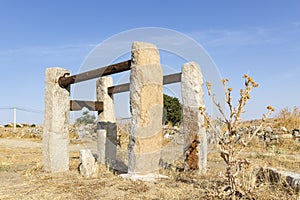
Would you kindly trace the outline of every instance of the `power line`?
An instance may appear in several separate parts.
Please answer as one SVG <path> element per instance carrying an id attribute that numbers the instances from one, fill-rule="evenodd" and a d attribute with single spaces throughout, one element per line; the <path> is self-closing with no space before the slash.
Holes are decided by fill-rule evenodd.
<path id="1" fill-rule="evenodd" d="M 41 110 L 29 109 L 25 108 L 15 107 L 0 107 L 0 110 L 11 110 L 16 109 L 16 110 L 32 113 L 41 114 L 44 112 Z"/>
<path id="2" fill-rule="evenodd" d="M 0 110 L 11 110 L 15 108 L 12 107 L 0 107 Z"/>
<path id="3" fill-rule="evenodd" d="M 31 109 L 19 108 L 15 108 L 18 110 L 26 112 L 35 113 L 39 114 L 43 113 L 43 111 Z"/>

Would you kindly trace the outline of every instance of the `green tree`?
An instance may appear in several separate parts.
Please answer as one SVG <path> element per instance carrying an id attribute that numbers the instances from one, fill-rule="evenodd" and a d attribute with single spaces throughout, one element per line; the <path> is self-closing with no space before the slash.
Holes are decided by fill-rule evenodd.
<path id="1" fill-rule="evenodd" d="M 89 112 L 90 111 L 85 111 L 83 112 L 81 117 L 76 119 L 76 123 L 79 124 L 83 124 L 85 125 L 94 123 L 96 118 L 94 115 L 90 115 Z"/>
<path id="2" fill-rule="evenodd" d="M 177 122 L 178 124 L 181 120 L 182 112 L 182 106 L 180 103 L 178 98 L 176 97 L 172 97 L 168 95 L 164 94 L 164 102 L 163 100 L 164 105 L 163 122 L 166 123 L 171 122 L 174 126 Z"/>

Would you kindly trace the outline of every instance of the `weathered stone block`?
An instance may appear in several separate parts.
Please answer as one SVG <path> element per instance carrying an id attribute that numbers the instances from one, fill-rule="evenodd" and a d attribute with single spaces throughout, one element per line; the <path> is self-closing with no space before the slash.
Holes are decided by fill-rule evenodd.
<path id="1" fill-rule="evenodd" d="M 69 170 L 69 153 L 68 149 L 69 137 L 69 129 L 68 131 L 69 123 L 70 95 L 69 88 L 65 89 L 60 87 L 58 84 L 58 79 L 66 73 L 71 73 L 68 70 L 59 68 L 48 68 L 46 71 L 46 83 L 45 99 L 44 122 L 43 138 L 42 147 L 42 162 L 44 170 L 50 172 L 60 172 Z"/>
<path id="2" fill-rule="evenodd" d="M 86 177 L 89 177 L 96 176 L 98 171 L 98 166 L 95 158 L 92 153 L 90 149 L 82 149 L 84 150 L 80 150 L 80 164 L 79 168 L 80 174 Z"/>
<path id="3" fill-rule="evenodd" d="M 115 114 L 114 106 L 113 97 L 112 95 L 108 94 L 108 87 L 113 86 L 113 81 L 112 77 L 102 77 L 97 80 L 97 86 L 96 84 L 97 92 L 97 100 L 103 102 L 103 112 L 98 113 L 98 128 L 100 131 L 98 133 L 98 149 L 100 161 L 103 164 L 113 165 L 116 161 L 117 139 L 117 130 Z M 105 132 L 100 130 L 105 130 Z"/>
<path id="4" fill-rule="evenodd" d="M 163 98 L 163 89 L 162 85 L 163 77 L 159 53 L 156 47 L 152 44 L 140 42 L 134 42 L 132 45 L 132 58 L 130 80 L 130 102 L 132 118 L 131 123 L 130 137 L 128 151 L 129 151 L 128 170 L 128 174 L 138 174 L 157 173 L 159 169 L 159 164 L 161 147 L 162 133 Z"/>
<path id="5" fill-rule="evenodd" d="M 204 106 L 204 101 L 203 96 L 204 92 L 202 87 L 203 83 L 202 75 L 198 64 L 194 62 L 190 62 L 183 65 L 182 70 L 181 87 L 183 106 L 183 129 L 184 139 L 185 165 L 185 169 L 189 170 L 190 169 L 197 170 L 201 173 L 205 173 L 207 164 L 207 142 L 206 131 L 203 126 L 204 122 L 204 118 L 201 114 L 199 108 L 200 106 Z"/>
<path id="6" fill-rule="evenodd" d="M 299 193 L 300 191 L 300 174 L 295 173 L 291 172 L 284 171 L 280 171 L 276 169 L 272 168 L 261 168 L 259 171 L 258 175 L 261 176 L 268 181 L 269 181 L 272 183 L 286 183 L 291 187 L 297 192 Z"/>

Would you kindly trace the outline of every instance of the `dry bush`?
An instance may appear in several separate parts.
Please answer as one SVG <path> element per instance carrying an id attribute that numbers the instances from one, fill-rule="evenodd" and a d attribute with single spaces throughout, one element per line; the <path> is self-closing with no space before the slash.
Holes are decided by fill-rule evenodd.
<path id="1" fill-rule="evenodd" d="M 286 129 L 291 130 L 296 128 L 300 128 L 300 112 L 299 108 L 295 106 L 292 110 L 288 108 L 285 108 L 281 110 L 280 111 L 277 115 L 276 118 L 277 118 L 277 122 L 276 125 L 278 128 L 283 127 L 288 128 Z"/>
<path id="2" fill-rule="evenodd" d="M 213 125 L 213 121 L 205 111 L 205 107 L 200 107 L 199 109 L 206 120 L 209 127 L 213 129 L 216 135 L 215 139 L 220 151 L 220 155 L 226 165 L 225 173 L 220 173 L 220 176 L 224 178 L 224 187 L 221 192 L 228 198 L 234 199 L 249 196 L 255 183 L 255 176 L 254 169 L 248 160 L 239 156 L 244 149 L 256 135 L 263 125 L 264 122 L 273 111 L 274 113 L 274 108 L 270 106 L 267 107 L 268 113 L 263 116 L 262 122 L 253 133 L 251 137 L 239 136 L 238 130 L 240 123 L 242 113 L 244 113 L 244 109 L 247 102 L 250 98 L 251 91 L 259 85 L 247 74 L 242 77 L 245 79 L 245 88 L 240 90 L 240 96 L 236 106 L 233 105 L 231 94 L 232 94 L 232 88 L 227 86 L 228 79 L 223 79 L 222 82 L 224 87 L 225 97 L 225 101 L 229 110 L 229 115 L 226 115 L 220 103 L 216 101 L 214 94 L 211 93 L 211 83 L 206 82 L 208 93 L 221 115 L 221 117 L 217 120 L 223 125 L 222 128 L 217 128 Z M 242 145 L 239 144 L 241 141 Z M 243 138 L 236 139 L 240 137 Z"/>
<path id="3" fill-rule="evenodd" d="M 0 138 L 23 138 L 35 140 L 41 140 L 42 138 L 42 128 L 38 127 L 32 127 L 34 128 L 28 127 L 20 128 L 18 127 L 15 131 L 14 129 L 9 127 L 4 127 L 6 128 L 0 128 Z"/>

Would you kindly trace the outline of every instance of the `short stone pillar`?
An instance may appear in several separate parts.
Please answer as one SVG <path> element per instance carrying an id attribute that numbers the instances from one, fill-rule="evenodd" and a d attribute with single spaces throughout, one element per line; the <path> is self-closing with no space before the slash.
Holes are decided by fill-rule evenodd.
<path id="1" fill-rule="evenodd" d="M 159 162 L 161 153 L 162 133 L 163 100 L 163 86 L 162 88 L 163 78 L 162 69 L 160 63 L 160 58 L 158 50 L 154 45 L 148 43 L 138 42 L 134 42 L 132 45 L 132 55 L 130 81 L 130 105 L 132 117 L 128 150 L 129 157 L 128 162 L 128 175 L 144 175 L 150 173 L 157 174 L 159 169 Z"/>
<path id="2" fill-rule="evenodd" d="M 99 159 L 100 163 L 104 164 L 113 165 L 116 160 L 117 138 L 117 131 L 115 113 L 114 107 L 113 96 L 108 93 L 108 87 L 113 86 L 113 81 L 112 77 L 102 77 L 97 80 L 96 86 L 97 94 L 97 101 L 103 102 L 103 112 L 99 112 L 98 117 L 98 147 Z"/>
<path id="3" fill-rule="evenodd" d="M 80 151 L 80 161 L 79 170 L 80 174 L 86 177 L 89 177 L 96 176 L 98 171 L 98 166 L 95 158 L 92 153 L 90 149 L 83 149 L 81 150 Z"/>
<path id="4" fill-rule="evenodd" d="M 60 87 L 58 83 L 58 79 L 65 74 L 71 72 L 67 70 L 60 68 L 48 68 L 46 71 L 46 82 L 45 99 L 44 122 L 43 134 L 42 149 L 42 162 L 44 170 L 50 172 L 61 172 L 69 170 L 69 153 L 68 149 L 69 139 L 69 121 L 70 99 L 70 95 L 69 88 L 65 89 Z"/>
<path id="5" fill-rule="evenodd" d="M 207 143 L 206 130 L 204 126 L 204 118 L 199 110 L 200 106 L 204 106 L 204 101 L 203 97 L 204 93 L 202 85 L 203 85 L 203 80 L 199 65 L 194 62 L 190 62 L 183 65 L 182 69 L 181 88 L 183 104 L 183 122 L 184 144 L 185 170 L 199 170 L 199 173 L 205 173 L 207 164 Z"/>

